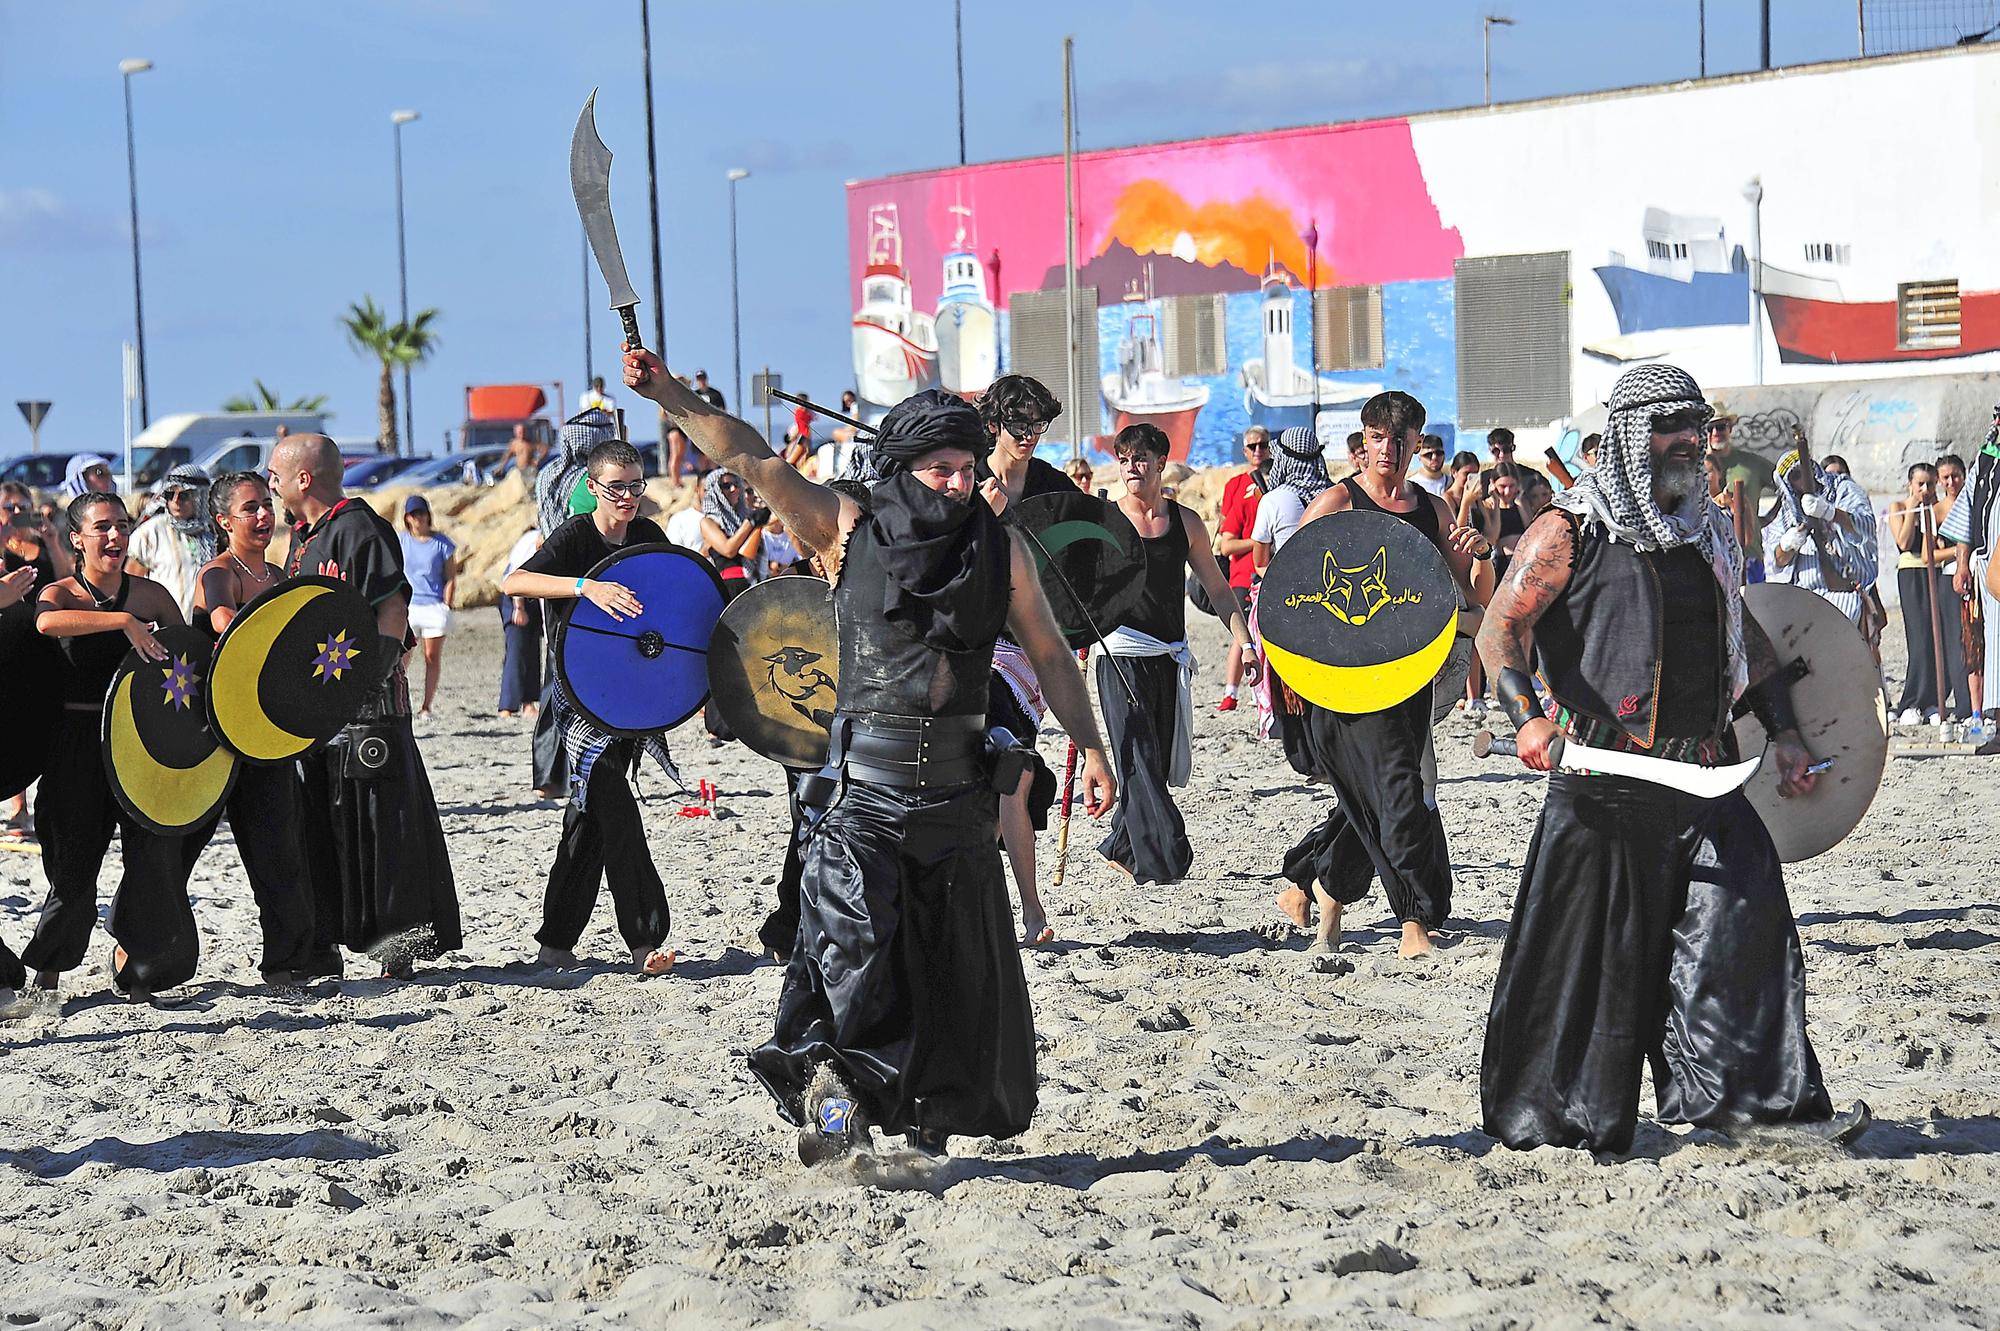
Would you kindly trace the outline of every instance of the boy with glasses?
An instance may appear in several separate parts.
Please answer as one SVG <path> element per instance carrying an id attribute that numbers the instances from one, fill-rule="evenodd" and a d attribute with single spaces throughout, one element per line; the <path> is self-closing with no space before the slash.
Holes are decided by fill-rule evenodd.
<path id="1" fill-rule="evenodd" d="M 1227 560 L 1228 583 L 1246 617 L 1250 610 L 1252 592 L 1259 580 L 1254 557 L 1254 533 L 1259 502 L 1269 488 L 1272 460 L 1272 446 L 1268 430 L 1255 424 L 1244 432 L 1243 449 L 1249 469 L 1229 478 L 1223 492 L 1215 551 L 1218 558 Z M 1221 713 L 1236 710 L 1243 671 L 1243 654 L 1232 651 L 1226 664 L 1223 696 L 1216 709 Z"/>
<path id="2" fill-rule="evenodd" d="M 626 776 L 640 753 L 649 754 L 673 782 L 681 783 L 662 734 L 618 738 L 598 730 L 574 710 L 560 684 L 553 697 L 572 775 L 570 800 L 545 893 L 542 925 L 536 934 L 543 966 L 575 965 L 574 949 L 592 913 L 601 879 L 608 879 L 620 932 L 641 975 L 665 974 L 676 955 L 664 947 L 670 919 L 663 884 L 649 853 L 638 806 Z M 627 443 L 614 439 L 599 443 L 587 454 L 587 483 L 598 504 L 592 512 L 573 517 L 551 532 L 542 546 L 501 582 L 503 595 L 552 601 L 551 637 L 578 599 L 587 599 L 616 619 L 632 618 L 644 609 L 636 595 L 625 585 L 586 576 L 615 552 L 630 545 L 666 542 L 666 535 L 655 522 L 637 515 L 645 487 L 639 454 Z"/>

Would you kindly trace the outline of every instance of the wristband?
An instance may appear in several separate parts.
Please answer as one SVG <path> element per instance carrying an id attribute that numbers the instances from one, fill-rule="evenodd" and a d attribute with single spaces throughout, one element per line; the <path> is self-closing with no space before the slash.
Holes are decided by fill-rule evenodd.
<path id="1" fill-rule="evenodd" d="M 1490 561 L 1493 557 L 1495 550 L 1493 546 L 1489 543 L 1486 549 L 1481 552 L 1476 552 L 1471 555 L 1471 558 L 1477 561 Z"/>
<path id="2" fill-rule="evenodd" d="M 1544 716 L 1537 702 L 1537 696 L 1532 676 L 1512 666 L 1501 669 L 1496 681 L 1499 706 L 1518 731 L 1530 721 Z"/>
<path id="3" fill-rule="evenodd" d="M 1784 731 L 1796 729 L 1798 724 L 1790 696 L 1791 677 L 1788 671 L 1780 670 L 1769 675 L 1744 692 L 1743 701 L 1762 726 L 1769 737 L 1774 739 Z"/>
<path id="4" fill-rule="evenodd" d="M 574 594 L 579 597 L 583 596 L 587 578 L 581 576 L 576 579 L 574 590 Z"/>

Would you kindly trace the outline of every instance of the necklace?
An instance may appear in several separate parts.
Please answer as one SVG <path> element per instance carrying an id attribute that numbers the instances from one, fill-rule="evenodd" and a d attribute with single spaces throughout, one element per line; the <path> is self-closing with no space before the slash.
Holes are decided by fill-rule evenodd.
<path id="1" fill-rule="evenodd" d="M 233 549 L 229 552 L 232 560 L 246 577 L 257 583 L 268 582 L 273 575 L 273 571 L 267 564 L 262 575 L 255 574 L 250 569 L 235 553 Z"/>
<path id="2" fill-rule="evenodd" d="M 92 598 L 95 608 L 101 611 L 112 608 L 118 600 L 117 592 L 107 596 L 101 593 L 88 580 L 79 568 L 75 574 L 76 580 Z M 122 574 L 120 587 L 122 591 Z"/>

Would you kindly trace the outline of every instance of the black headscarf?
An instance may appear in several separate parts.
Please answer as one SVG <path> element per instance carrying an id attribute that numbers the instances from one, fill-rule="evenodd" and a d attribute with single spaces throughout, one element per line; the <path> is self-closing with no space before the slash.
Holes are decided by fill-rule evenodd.
<path id="1" fill-rule="evenodd" d="M 886 475 L 868 490 L 868 520 L 886 576 L 884 618 L 914 639 L 940 651 L 959 652 L 990 646 L 1007 620 L 1010 576 L 1009 538 L 989 506 L 974 496 L 969 502 L 955 500 L 922 484 L 911 472 L 908 464 L 940 448 L 958 448 L 983 458 L 991 449 L 991 438 L 972 406 L 942 390 L 926 390 L 905 400 L 887 414 L 871 447 Z"/>

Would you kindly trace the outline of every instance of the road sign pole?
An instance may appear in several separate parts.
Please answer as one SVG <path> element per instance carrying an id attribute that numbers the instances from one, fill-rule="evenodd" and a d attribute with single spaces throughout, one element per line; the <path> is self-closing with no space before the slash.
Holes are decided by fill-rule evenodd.
<path id="1" fill-rule="evenodd" d="M 39 453 L 39 427 L 53 404 L 48 401 L 17 401 L 17 406 L 27 423 L 31 433 L 31 452 Z"/>

